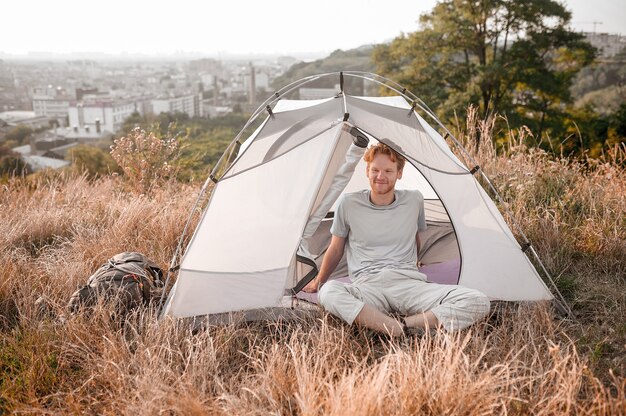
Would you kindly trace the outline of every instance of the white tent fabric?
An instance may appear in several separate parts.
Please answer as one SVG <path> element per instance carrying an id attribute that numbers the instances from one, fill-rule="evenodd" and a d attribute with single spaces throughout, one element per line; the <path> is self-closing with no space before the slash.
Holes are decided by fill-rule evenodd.
<path id="1" fill-rule="evenodd" d="M 345 159 L 339 167 L 334 169 L 328 168 L 336 174 L 324 176 L 329 180 L 325 180 L 319 192 L 301 238 L 301 247 L 307 254 L 308 240 L 314 236 L 321 222 L 342 193 L 353 176 L 356 167 L 367 149 L 351 144 L 345 153 Z"/>
<path id="2" fill-rule="evenodd" d="M 321 221 L 329 207 L 331 212 L 340 193 L 367 188 L 368 184 L 363 162 L 346 166 L 352 148 L 350 130 L 353 125 L 373 140 L 386 142 L 406 157 L 408 162 L 403 178 L 398 183 L 399 188 L 419 189 L 433 208 L 432 221 L 448 221 L 454 229 L 460 255 L 459 284 L 481 290 L 494 300 L 529 301 L 553 299 L 552 295 L 518 244 L 495 205 L 462 162 L 453 154 L 443 138 L 400 97 L 355 97 L 347 96 L 315 101 L 280 100 L 267 120 L 242 146 L 236 159 L 216 185 L 210 202 L 183 258 L 178 279 L 168 299 L 164 313 L 178 318 L 277 306 L 287 291 L 295 286 L 303 272 L 296 257 L 305 237 L 305 255 L 311 238 L 324 242 L 324 233 L 328 234 L 328 220 Z M 350 115 L 348 121 L 343 121 L 345 111 Z"/>
<path id="3" fill-rule="evenodd" d="M 320 181 L 319 172 L 323 171 L 334 147 L 326 143 L 336 141 L 341 125 L 332 129 L 286 154 L 258 167 L 227 178 L 219 182 L 215 188 L 212 200 L 186 252 L 174 293 L 167 307 L 178 316 L 191 316 L 222 312 L 231 305 L 236 305 L 234 310 L 270 306 L 278 303 L 283 294 L 288 269 L 298 245 L 301 233 L 307 220 L 304 214 L 314 198 L 315 183 Z"/>

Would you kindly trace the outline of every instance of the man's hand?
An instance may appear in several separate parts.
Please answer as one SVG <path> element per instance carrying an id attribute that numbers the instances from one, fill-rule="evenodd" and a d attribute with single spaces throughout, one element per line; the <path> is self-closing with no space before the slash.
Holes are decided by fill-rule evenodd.
<path id="1" fill-rule="evenodd" d="M 318 291 L 319 287 L 319 283 L 317 278 L 315 278 L 309 282 L 302 290 L 307 293 L 315 293 Z"/>
<path id="2" fill-rule="evenodd" d="M 329 246 L 323 259 L 319 272 L 315 278 L 305 286 L 302 290 L 307 293 L 314 293 L 318 291 L 321 286 L 326 282 L 328 278 L 337 266 L 343 255 L 346 238 L 333 235 Z"/>

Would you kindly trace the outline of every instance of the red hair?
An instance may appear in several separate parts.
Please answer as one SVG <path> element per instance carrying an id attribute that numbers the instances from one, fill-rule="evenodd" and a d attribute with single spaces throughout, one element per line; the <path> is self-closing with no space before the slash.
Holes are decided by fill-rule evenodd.
<path id="1" fill-rule="evenodd" d="M 375 145 L 369 147 L 366 151 L 363 158 L 367 163 L 369 168 L 370 161 L 371 163 L 377 154 L 383 154 L 388 156 L 393 163 L 394 161 L 397 165 L 398 171 L 402 170 L 405 164 L 405 158 L 385 144 L 379 142 Z"/>

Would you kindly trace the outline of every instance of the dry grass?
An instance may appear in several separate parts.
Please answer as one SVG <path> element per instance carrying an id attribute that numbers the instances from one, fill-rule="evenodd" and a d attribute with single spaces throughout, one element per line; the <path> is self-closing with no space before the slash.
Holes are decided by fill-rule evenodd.
<path id="1" fill-rule="evenodd" d="M 497 186 L 514 218 L 541 255 L 543 262 L 556 280 L 556 284 L 567 299 L 581 325 L 570 331 L 582 352 L 590 358 L 590 365 L 605 375 L 611 370 L 626 375 L 626 249 L 626 143 L 606 149 L 601 159 L 574 160 L 564 157 L 554 157 L 536 148 L 525 146 L 530 132 L 524 129 L 510 132 L 508 142 L 502 151 L 496 152 L 491 139 L 496 116 L 486 120 L 476 120 L 476 113 L 470 112 L 467 127 L 461 139 L 472 151 L 472 155 Z M 477 150 L 472 138 L 477 130 L 484 138 Z"/>
<path id="2" fill-rule="evenodd" d="M 157 322 L 155 310 L 142 310 L 122 324 L 110 318 L 115 313 L 103 304 L 92 314 L 58 319 L 71 294 L 105 259 L 121 251 L 134 250 L 146 253 L 163 266 L 168 265 L 197 189 L 173 183 L 157 189 L 148 197 L 124 193 L 116 178 L 104 178 L 92 183 L 81 177 L 41 177 L 33 181 L 15 180 L 0 186 L 0 412 L 59 414 L 348 414 L 553 415 L 557 414 L 608 415 L 626 414 L 625 352 L 626 344 L 625 259 L 625 184 L 623 152 L 596 164 L 557 160 L 518 144 L 510 147 L 506 158 L 483 145 L 475 155 L 504 191 L 509 207 L 557 277 L 578 316 L 578 322 L 557 321 L 544 305 L 523 305 L 503 309 L 498 323 L 485 322 L 459 334 L 438 334 L 431 338 L 394 341 L 349 327 L 321 313 L 301 322 L 239 323 L 194 334 L 182 323 L 169 320 Z M 47 298 L 47 309 L 34 304 L 39 296 Z"/>

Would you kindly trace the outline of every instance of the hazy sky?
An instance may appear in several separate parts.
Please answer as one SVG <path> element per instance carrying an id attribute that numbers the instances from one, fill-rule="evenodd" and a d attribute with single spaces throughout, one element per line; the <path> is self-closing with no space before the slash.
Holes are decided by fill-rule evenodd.
<path id="1" fill-rule="evenodd" d="M 327 53 L 336 49 L 348 49 L 371 43 L 378 43 L 389 40 L 403 32 L 416 31 L 419 14 L 430 11 L 436 0 L 317 0 L 302 2 L 291 0 L 233 0 L 205 1 L 179 0 L 164 2 L 144 0 L 2 0 L 0 23 L 0 53 L 23 54 L 30 52 L 53 52 L 60 53 L 83 52 L 166 54 L 178 52 L 198 52 L 216 55 L 249 53 L 270 54 L 286 54 Z M 597 20 L 596 31 L 626 34 L 626 0 L 566 0 L 566 5 L 573 13 L 572 23 L 575 29 L 589 31 L 594 29 L 593 22 Z"/>

